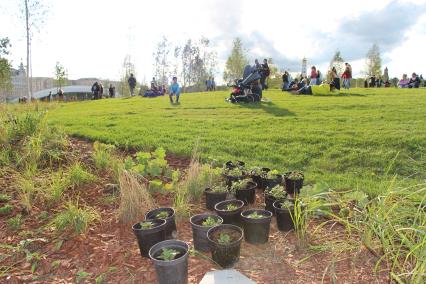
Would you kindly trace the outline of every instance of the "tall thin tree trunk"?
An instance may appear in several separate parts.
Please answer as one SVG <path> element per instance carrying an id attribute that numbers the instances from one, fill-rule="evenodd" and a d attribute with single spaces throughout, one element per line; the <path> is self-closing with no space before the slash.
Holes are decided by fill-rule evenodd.
<path id="1" fill-rule="evenodd" d="M 25 0 L 25 7 L 26 27 L 26 38 L 27 44 L 26 57 L 27 55 L 26 61 L 27 65 L 26 75 L 27 86 L 28 102 L 32 101 L 31 100 L 30 81 L 30 46 L 29 27 L 29 17 L 28 4 L 28 0 Z"/>

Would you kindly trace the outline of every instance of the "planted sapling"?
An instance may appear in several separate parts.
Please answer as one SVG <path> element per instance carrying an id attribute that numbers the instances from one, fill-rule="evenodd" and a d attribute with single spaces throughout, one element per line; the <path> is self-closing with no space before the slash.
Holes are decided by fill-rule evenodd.
<path id="1" fill-rule="evenodd" d="M 225 245 L 230 243 L 231 242 L 231 238 L 228 234 L 224 233 L 221 233 L 218 239 L 219 244 Z"/>
<path id="2" fill-rule="evenodd" d="M 267 195 L 271 196 L 277 200 L 281 200 L 285 199 L 287 195 L 285 190 L 283 186 L 277 185 L 271 189 L 267 192 Z"/>
<path id="3" fill-rule="evenodd" d="M 165 211 L 162 211 L 158 213 L 155 215 L 156 218 L 161 219 L 165 219 L 169 217 L 169 213 Z"/>
<path id="4" fill-rule="evenodd" d="M 228 204 L 225 209 L 227 211 L 233 211 L 238 209 L 238 206 L 234 204 Z"/>
<path id="5" fill-rule="evenodd" d="M 249 214 L 247 217 L 251 219 L 262 219 L 268 217 L 262 214 L 258 214 L 257 212 L 252 212 L 254 213 Z"/>
<path id="6" fill-rule="evenodd" d="M 202 223 L 202 226 L 208 227 L 212 227 L 220 224 L 220 220 L 214 218 L 210 216 L 209 217 L 205 219 Z"/>
<path id="7" fill-rule="evenodd" d="M 279 171 L 277 170 L 272 170 L 270 171 L 265 173 L 264 171 L 263 173 L 263 177 L 267 179 L 273 179 L 277 178 L 277 175 L 279 175 Z"/>
<path id="8" fill-rule="evenodd" d="M 291 172 L 287 174 L 286 173 L 286 178 L 294 181 L 299 180 L 305 179 L 304 178 L 304 176 L 302 172 L 298 171 L 293 171 Z"/>
<path id="9" fill-rule="evenodd" d="M 225 186 L 221 184 L 220 185 L 216 185 L 211 187 L 211 192 L 218 193 L 228 192 L 227 191 L 227 190 L 226 186 Z"/>
<path id="10" fill-rule="evenodd" d="M 165 261 L 170 261 L 174 260 L 179 253 L 180 252 L 174 249 L 162 248 L 162 252 L 157 258 L 161 259 Z"/>
<path id="11" fill-rule="evenodd" d="M 145 222 L 140 222 L 141 229 L 144 230 L 150 229 L 154 227 L 154 223 L 149 221 L 143 221 Z"/>

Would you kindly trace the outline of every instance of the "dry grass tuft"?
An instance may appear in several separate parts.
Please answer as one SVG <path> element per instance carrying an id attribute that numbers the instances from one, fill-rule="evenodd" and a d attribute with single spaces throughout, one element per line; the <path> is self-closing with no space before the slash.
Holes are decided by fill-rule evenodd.
<path id="1" fill-rule="evenodd" d="M 119 174 L 120 194 L 119 217 L 120 222 L 127 224 L 131 223 L 135 223 L 144 220 L 144 213 L 156 207 L 156 205 L 151 195 L 148 190 L 147 185 L 138 181 L 137 177 L 128 172 L 124 170 Z"/>

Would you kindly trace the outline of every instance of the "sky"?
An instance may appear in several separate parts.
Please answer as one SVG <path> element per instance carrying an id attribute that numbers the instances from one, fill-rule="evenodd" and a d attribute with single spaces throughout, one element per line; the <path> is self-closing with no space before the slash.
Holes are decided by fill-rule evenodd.
<path id="1" fill-rule="evenodd" d="M 335 0 L 313 1 L 287 1 L 265 0 L 184 0 L 176 1 L 162 0 L 148 1 L 126 0 L 115 1 L 93 0 L 39 0 L 48 10 L 42 17 L 43 23 L 39 25 L 39 31 L 35 30 L 32 44 L 33 76 L 53 77 L 55 62 L 60 62 L 67 70 L 70 79 L 93 77 L 118 81 L 123 71 L 122 65 L 126 55 L 130 55 L 135 66 L 138 81 L 149 80 L 153 72 L 153 54 L 156 44 L 164 36 L 174 45 L 182 45 L 189 37 L 195 40 L 203 36 L 209 38 L 212 46 L 218 53 L 218 68 L 216 77 L 221 78 L 225 62 L 232 48 L 232 42 L 235 37 L 240 37 L 251 61 L 272 57 L 278 68 L 300 73 L 302 57 L 307 57 L 309 66 L 314 65 L 325 71 L 335 51 L 340 50 L 344 60 L 350 62 L 355 76 L 361 76 L 364 69 L 365 55 L 370 47 L 376 42 L 380 48 L 384 67 L 388 66 L 390 76 L 400 77 L 404 73 L 426 73 L 426 58 L 424 49 L 426 45 L 426 0 L 363 0 L 347 1 Z M 0 38 L 9 36 L 12 46 L 9 58 L 16 68 L 22 60 L 25 65 L 25 27 L 21 13 L 23 0 L 0 0 Z"/>

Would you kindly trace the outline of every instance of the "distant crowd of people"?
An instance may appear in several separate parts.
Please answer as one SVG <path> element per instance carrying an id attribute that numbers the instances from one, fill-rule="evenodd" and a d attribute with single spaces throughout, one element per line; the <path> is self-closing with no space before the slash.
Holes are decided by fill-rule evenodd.
<path id="1" fill-rule="evenodd" d="M 216 89 L 216 83 L 214 77 L 210 77 L 205 81 L 206 91 L 215 91 Z"/>
<path id="2" fill-rule="evenodd" d="M 103 84 L 96 81 L 92 86 L 91 89 L 93 95 L 92 99 L 94 100 L 103 99 L 104 97 L 104 88 Z M 113 98 L 114 98 L 116 94 L 115 87 L 111 83 L 108 89 L 108 96 L 106 97 Z"/>

